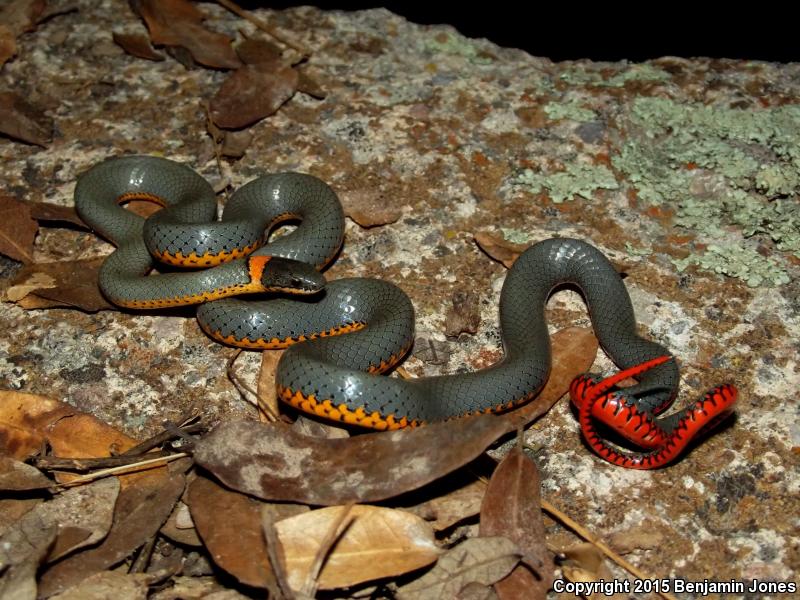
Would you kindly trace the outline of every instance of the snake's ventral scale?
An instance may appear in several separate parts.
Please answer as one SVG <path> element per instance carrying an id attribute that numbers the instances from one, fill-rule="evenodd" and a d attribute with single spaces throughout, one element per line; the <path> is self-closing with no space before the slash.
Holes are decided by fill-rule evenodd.
<path id="1" fill-rule="evenodd" d="M 263 176 L 246 184 L 230 197 L 220 221 L 216 221 L 216 197 L 210 185 L 192 169 L 180 163 L 151 156 L 125 156 L 98 163 L 80 177 L 75 190 L 76 209 L 83 220 L 117 247 L 101 267 L 98 285 L 112 303 L 140 310 L 200 303 L 196 316 L 205 333 L 223 343 L 250 348 L 287 348 L 275 373 L 280 398 L 298 409 L 330 419 L 377 429 L 392 429 L 473 414 L 508 410 L 536 396 L 549 376 L 551 356 L 544 309 L 549 295 L 558 285 L 571 284 L 582 290 L 599 343 L 623 373 L 603 381 L 589 374 L 576 379 L 570 388 L 585 438 L 598 455 L 615 464 L 633 468 L 656 468 L 673 461 L 694 437 L 732 411 L 737 389 L 722 384 L 680 413 L 658 418 L 673 402 L 679 385 L 678 365 L 663 346 L 637 335 L 635 316 L 625 285 L 606 257 L 593 246 L 580 240 L 560 238 L 541 241 L 523 252 L 506 275 L 500 298 L 500 320 L 505 357 L 497 364 L 477 372 L 406 380 L 379 376 L 402 359 L 411 346 L 414 334 L 414 310 L 407 295 L 388 281 L 360 278 L 326 281 L 319 271 L 337 254 L 344 238 L 344 216 L 338 197 L 323 181 L 306 174 L 286 173 Z M 165 207 L 146 221 L 120 206 L 131 199 L 147 199 Z M 288 218 L 300 222 L 293 232 L 265 245 L 269 229 Z M 274 291 L 310 295 L 304 302 L 286 297 L 246 300 L 230 296 Z M 147 276 L 157 261 L 196 268 L 191 271 Z M 640 449 L 624 449 L 600 436 L 597 423 Z M 613 389 L 617 382 L 628 375 L 638 378 L 632 387 Z"/>

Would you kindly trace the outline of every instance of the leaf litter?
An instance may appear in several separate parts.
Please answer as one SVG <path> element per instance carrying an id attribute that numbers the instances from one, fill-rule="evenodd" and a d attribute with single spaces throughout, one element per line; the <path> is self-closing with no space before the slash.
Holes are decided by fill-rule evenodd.
<path id="1" fill-rule="evenodd" d="M 520 597 L 502 593 L 517 579 L 524 582 L 550 577 L 544 569 L 552 560 L 544 549 L 534 464 L 517 449 L 498 468 L 489 485 L 474 479 L 454 491 L 430 486 L 450 473 L 460 472 L 496 440 L 546 411 L 561 396 L 575 373 L 587 369 L 597 348 L 592 336 L 576 328 L 554 335 L 556 367 L 548 388 L 522 412 L 459 419 L 416 429 L 348 436 L 345 430 L 303 418 L 294 427 L 281 422 L 227 422 L 188 443 L 196 465 L 189 472 L 190 483 L 184 495 L 187 458 L 136 473 L 110 476 L 68 489 L 75 476 L 60 469 L 119 462 L 129 451 L 141 449 L 141 468 L 149 467 L 148 450 L 157 456 L 174 451 L 164 447 L 175 427 L 143 444 L 60 402 L 39 396 L 12 392 L 0 392 L 0 437 L 9 456 L 1 473 L 15 473 L 22 464 L 25 476 L 6 477 L 7 487 L 41 492 L 43 499 L 1 534 L 12 537 L 20 527 L 35 531 L 31 544 L 8 573 L 10 585 L 29 586 L 38 571 L 38 592 L 42 597 L 84 589 L 121 561 L 132 561 L 142 546 L 171 539 L 160 532 L 168 519 L 174 520 L 182 494 L 192 515 L 183 518 L 183 529 L 193 532 L 215 564 L 248 587 L 266 589 L 277 598 L 281 592 L 272 565 L 277 548 L 269 548 L 260 523 L 268 513 L 291 594 L 309 588 L 309 570 L 318 562 L 311 589 L 356 588 L 369 582 L 413 577 L 396 590 L 397 597 L 416 598 L 481 595 L 494 589 L 499 598 Z M 448 550 L 436 534 L 481 510 L 481 537 L 465 539 Z M 349 517 L 323 554 L 321 550 L 344 504 L 381 502 L 389 505 L 351 504 Z M 90 493 L 94 490 L 117 490 L 120 498 L 70 503 L 70 495 Z M 435 497 L 418 506 L 392 507 L 420 487 Z M 155 580 L 138 577 L 125 583 L 135 590 Z M 84 507 L 83 522 L 59 504 Z M 27 459 L 47 469 L 43 473 L 18 461 Z M 196 433 L 202 426 L 196 423 L 183 428 Z M 43 448 L 60 458 L 40 455 Z"/>

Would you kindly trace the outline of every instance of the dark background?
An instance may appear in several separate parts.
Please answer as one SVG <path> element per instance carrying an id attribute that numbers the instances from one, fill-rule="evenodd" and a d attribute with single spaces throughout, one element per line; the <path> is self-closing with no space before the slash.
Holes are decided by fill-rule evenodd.
<path id="1" fill-rule="evenodd" d="M 250 8 L 260 6 L 280 8 L 308 3 L 326 9 L 353 10 L 384 7 L 418 24 L 451 24 L 468 37 L 485 37 L 502 46 L 520 48 L 535 56 L 547 57 L 555 61 L 585 58 L 602 61 L 641 61 L 662 56 L 733 58 L 783 62 L 800 61 L 800 22 L 790 10 L 790 3 L 774 6 L 765 2 L 719 3 L 714 5 L 700 1 L 686 5 L 643 1 L 627 6 L 611 2 L 588 5 L 562 0 L 546 2 L 501 2 L 489 0 L 473 0 L 472 4 L 451 2 L 349 1 L 266 2 L 255 0 L 244 0 L 241 5 Z"/>

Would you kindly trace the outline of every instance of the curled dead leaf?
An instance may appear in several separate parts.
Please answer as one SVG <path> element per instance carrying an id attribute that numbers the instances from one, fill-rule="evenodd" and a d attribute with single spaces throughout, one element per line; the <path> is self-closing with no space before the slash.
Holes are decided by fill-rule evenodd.
<path id="1" fill-rule="evenodd" d="M 30 213 L 32 218 L 38 221 L 54 222 L 69 223 L 85 230 L 89 229 L 77 214 L 73 206 L 62 206 L 47 202 L 30 202 L 26 204 L 30 209 Z"/>
<path id="2" fill-rule="evenodd" d="M 69 490 L 38 506 L 24 516 L 20 523 L 23 528 L 31 526 L 35 523 L 39 525 L 54 523 L 58 525 L 58 534 L 47 556 L 47 562 L 52 562 L 78 549 L 92 545 L 105 538 L 112 524 L 112 517 L 116 500 L 120 490 L 120 481 L 116 478 L 111 477 Z"/>
<path id="3" fill-rule="evenodd" d="M 51 142 L 53 127 L 53 121 L 44 114 L 42 110 L 30 103 L 24 98 L 12 92 L 0 92 L 0 133 L 4 134 L 11 138 L 31 144 L 45 147 Z"/>
<path id="4" fill-rule="evenodd" d="M 327 439 L 304 436 L 285 424 L 238 421 L 223 423 L 195 445 L 195 460 L 231 488 L 265 499 L 303 502 L 318 505 L 332 505 L 350 502 L 371 502 L 389 498 L 422 486 L 452 471 L 475 458 L 507 430 L 508 425 L 491 414 L 432 424 L 421 428 L 367 434 L 345 439 Z"/>
<path id="5" fill-rule="evenodd" d="M 243 583 L 260 588 L 274 588 L 276 584 L 273 572 L 268 559 L 266 542 L 261 530 L 261 511 L 264 503 L 225 488 L 205 477 L 197 476 L 188 488 L 187 501 L 197 530 L 215 563 Z"/>
<path id="6" fill-rule="evenodd" d="M 208 67 L 224 69 L 235 69 L 242 65 L 232 47 L 230 38 L 223 34 L 209 30 L 203 24 L 206 15 L 187 0 L 134 0 L 131 5 L 143 19 L 149 31 L 152 44 L 186 49 L 197 63 Z"/>
<path id="7" fill-rule="evenodd" d="M 9 456 L 18 459 L 24 459 L 35 454 L 46 445 L 50 446 L 54 456 L 69 458 L 110 456 L 112 452 L 121 453 L 136 445 L 136 441 L 92 416 L 81 412 L 68 404 L 42 396 L 18 392 L 0 390 L 0 444 Z M 140 478 L 158 478 L 163 476 L 164 469 L 152 469 L 145 472 L 120 476 L 123 487 Z M 62 483 L 74 480 L 76 475 L 57 471 L 56 480 Z"/>
<path id="8" fill-rule="evenodd" d="M 260 366 L 257 380 L 256 391 L 259 409 L 262 420 L 267 420 L 267 417 L 277 418 L 280 413 L 279 402 L 277 397 L 275 376 L 277 365 L 284 351 L 269 351 L 262 353 Z"/>
<path id="9" fill-rule="evenodd" d="M 115 31 L 112 35 L 114 42 L 129 54 L 136 57 L 154 61 L 161 61 L 166 60 L 164 56 L 154 50 L 146 36 L 142 34 L 129 34 Z"/>
<path id="10" fill-rule="evenodd" d="M 518 563 L 521 555 L 515 544 L 506 538 L 498 537 L 479 537 L 465 540 L 441 556 L 432 570 L 415 581 L 399 588 L 397 596 L 400 600 L 437 600 L 441 598 L 455 598 L 462 589 L 473 582 L 485 585 L 490 585 L 507 576 Z"/>
<path id="11" fill-rule="evenodd" d="M 20 528 L 14 528 L 4 533 L 0 547 L 0 564 L 3 570 L 0 579 L 0 598 L 23 599 L 32 599 L 37 597 L 36 574 L 40 564 L 47 554 L 51 545 L 57 534 L 57 526 L 54 522 L 24 529 Z"/>
<path id="12" fill-rule="evenodd" d="M 414 506 L 409 507 L 406 509 L 431 522 L 433 529 L 438 532 L 447 529 L 458 522 L 475 515 L 479 514 L 486 488 L 486 484 L 482 481 L 476 479 L 454 488 L 443 495 L 436 497 Z"/>
<path id="13" fill-rule="evenodd" d="M 352 507 L 348 517 L 353 519 L 336 542 L 327 557 L 318 579 L 319 589 L 332 589 L 346 587 L 367 581 L 404 574 L 434 562 L 440 553 L 435 543 L 433 532 L 429 525 L 420 518 L 406 511 L 375 506 L 357 505 Z M 321 544 L 344 507 L 335 506 L 315 510 L 277 522 L 275 526 L 283 551 L 290 586 L 296 590 L 301 589 Z"/>
<path id="14" fill-rule="evenodd" d="M 185 476 L 179 472 L 166 473 L 164 469 L 158 469 L 159 476 L 141 478 L 121 490 L 115 506 L 113 523 L 108 534 L 100 544 L 73 554 L 54 564 L 41 575 L 39 591 L 40 595 L 47 596 L 64 591 L 96 573 L 103 571 L 125 559 L 157 533 L 168 517 L 184 490 Z"/>
<path id="15" fill-rule="evenodd" d="M 100 310 L 116 309 L 102 296 L 97 283 L 98 273 L 104 258 L 86 260 L 50 263 L 39 263 L 27 266 L 18 273 L 6 293 L 8 299 L 16 302 L 24 308 L 75 308 L 88 312 L 96 312 Z"/>
<path id="16" fill-rule="evenodd" d="M 0 491 L 20 491 L 27 490 L 44 489 L 52 486 L 54 482 L 33 466 L 24 463 L 5 456 L 0 456 Z"/>
<path id="17" fill-rule="evenodd" d="M 224 81 L 210 103 L 210 112 L 213 122 L 219 127 L 225 129 L 239 129 L 252 124 L 274 113 L 288 100 L 293 96 L 297 88 L 298 80 L 298 72 L 288 66 L 278 64 L 267 70 L 263 65 L 245 65 L 234 72 Z"/>
<path id="18" fill-rule="evenodd" d="M 474 234 L 474 238 L 479 247 L 491 258 L 501 263 L 508 268 L 512 266 L 516 259 L 529 245 L 513 243 L 508 241 L 500 235 L 492 232 L 482 231 Z"/>
<path id="19" fill-rule="evenodd" d="M 11 196 L 0 194 L 0 253 L 20 262 L 27 263 L 33 262 L 33 244 L 38 228 L 36 221 L 31 216 L 30 206 L 26 203 L 20 202 Z"/>
<path id="20" fill-rule="evenodd" d="M 95 574 L 74 586 L 52 597 L 51 600 L 107 600 L 111 598 L 127 600 L 145 600 L 148 596 L 148 586 L 156 582 L 159 578 L 159 574 L 141 573 L 126 573 L 118 571 L 109 571 Z"/>
<path id="21" fill-rule="evenodd" d="M 188 506 L 182 502 L 178 502 L 160 531 L 164 535 L 170 539 L 180 544 L 188 546 L 199 547 L 203 545 L 199 537 L 191 517 Z"/>
<path id="22" fill-rule="evenodd" d="M 486 536 L 503 536 L 515 542 L 526 559 L 526 565 L 518 565 L 510 575 L 494 585 L 499 597 L 504 600 L 528 598 L 533 600 L 546 598 L 547 590 L 551 587 L 554 575 L 553 558 L 545 545 L 545 530 L 541 510 L 540 475 L 535 463 L 527 457 L 519 446 L 515 446 L 497 467 L 490 480 L 481 510 L 480 534 Z"/>
<path id="23" fill-rule="evenodd" d="M 478 330 L 480 323 L 480 315 L 479 298 L 473 291 L 455 291 L 452 296 L 452 304 L 445 317 L 445 335 L 452 338 L 457 337 L 462 333 L 475 334 Z"/>
<path id="24" fill-rule="evenodd" d="M 46 8 L 46 0 L 11 0 L 0 7 L 0 67 L 17 52 L 16 39 L 19 35 L 27 31 L 33 31 L 37 22 L 41 17 Z"/>
<path id="25" fill-rule="evenodd" d="M 396 222 L 403 215 L 400 207 L 393 203 L 388 201 L 379 190 L 367 189 L 358 189 L 341 194 L 341 199 L 344 211 L 347 216 L 364 229 Z"/>

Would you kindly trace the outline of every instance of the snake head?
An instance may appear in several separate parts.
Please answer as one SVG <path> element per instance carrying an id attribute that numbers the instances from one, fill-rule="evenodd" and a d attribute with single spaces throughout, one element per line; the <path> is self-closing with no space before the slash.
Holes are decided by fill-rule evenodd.
<path id="1" fill-rule="evenodd" d="M 326 281 L 313 265 L 296 260 L 280 257 L 257 256 L 249 258 L 249 268 L 252 282 L 260 282 L 265 291 L 276 291 L 295 294 L 311 294 L 319 292 L 324 288 Z"/>

